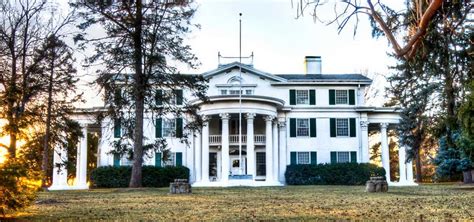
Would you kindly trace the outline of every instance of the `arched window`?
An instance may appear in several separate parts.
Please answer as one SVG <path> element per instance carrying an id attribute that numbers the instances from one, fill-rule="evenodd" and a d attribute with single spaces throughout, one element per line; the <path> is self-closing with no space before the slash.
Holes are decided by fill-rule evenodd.
<path id="1" fill-rule="evenodd" d="M 243 79 L 241 77 L 237 76 L 234 76 L 230 78 L 227 82 L 229 84 L 236 85 L 240 85 L 238 84 L 243 83 Z"/>

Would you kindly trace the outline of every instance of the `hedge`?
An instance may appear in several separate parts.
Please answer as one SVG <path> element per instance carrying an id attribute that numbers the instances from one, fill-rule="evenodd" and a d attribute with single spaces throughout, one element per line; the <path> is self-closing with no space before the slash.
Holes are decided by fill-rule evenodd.
<path id="1" fill-rule="evenodd" d="M 285 175 L 287 184 L 292 185 L 363 185 L 372 176 L 385 176 L 385 169 L 372 164 L 364 163 L 336 163 L 334 164 L 302 165 L 288 165 Z"/>
<path id="2" fill-rule="evenodd" d="M 169 166 L 163 167 L 147 166 L 143 166 L 142 171 L 142 183 L 143 187 L 165 187 L 169 186 L 169 183 L 174 181 L 174 179 L 189 179 L 189 169 L 183 166 Z M 131 166 L 120 166 L 116 167 L 112 166 L 105 166 L 103 167 L 99 167 L 95 169 L 91 172 L 91 183 L 92 187 L 103 188 L 113 188 L 128 187 L 129 185 L 131 174 Z"/>

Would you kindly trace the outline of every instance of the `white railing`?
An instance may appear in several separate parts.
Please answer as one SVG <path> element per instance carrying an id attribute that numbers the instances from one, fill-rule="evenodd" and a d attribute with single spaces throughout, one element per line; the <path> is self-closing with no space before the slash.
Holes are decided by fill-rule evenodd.
<path id="1" fill-rule="evenodd" d="M 222 142 L 221 135 L 210 135 L 209 138 L 209 144 L 212 145 L 220 145 Z M 265 135 L 254 135 L 254 143 L 257 145 L 264 145 L 266 140 Z M 236 145 L 240 144 L 239 143 L 239 135 L 237 135 L 231 134 L 233 135 L 229 135 L 229 144 Z M 247 142 L 247 137 L 246 135 L 242 135 L 242 144 L 246 144 Z"/>

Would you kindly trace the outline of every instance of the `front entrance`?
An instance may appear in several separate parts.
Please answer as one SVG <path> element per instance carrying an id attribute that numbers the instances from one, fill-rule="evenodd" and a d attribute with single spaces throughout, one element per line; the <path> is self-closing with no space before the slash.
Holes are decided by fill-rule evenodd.
<path id="1" fill-rule="evenodd" d="M 240 172 L 240 161 L 239 157 L 232 157 L 230 158 L 231 162 L 231 175 L 237 175 L 246 174 L 246 168 L 247 170 L 246 163 L 246 157 L 244 156 L 242 156 L 242 164 L 243 172 Z"/>

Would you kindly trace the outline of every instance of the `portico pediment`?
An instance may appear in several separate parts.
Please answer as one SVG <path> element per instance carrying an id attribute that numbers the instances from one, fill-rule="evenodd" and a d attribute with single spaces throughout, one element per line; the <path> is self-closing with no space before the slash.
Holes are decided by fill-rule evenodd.
<path id="1" fill-rule="evenodd" d="M 258 76 L 262 78 L 269 79 L 273 81 L 280 82 L 286 82 L 287 80 L 281 77 L 265 72 L 258 70 L 254 68 L 250 65 L 242 64 L 238 62 L 234 62 L 228 64 L 222 65 L 220 66 L 216 69 L 203 73 L 203 77 L 207 78 L 208 79 L 214 76 L 231 72 L 233 70 L 237 69 L 242 70 L 242 73 L 249 73 Z"/>

